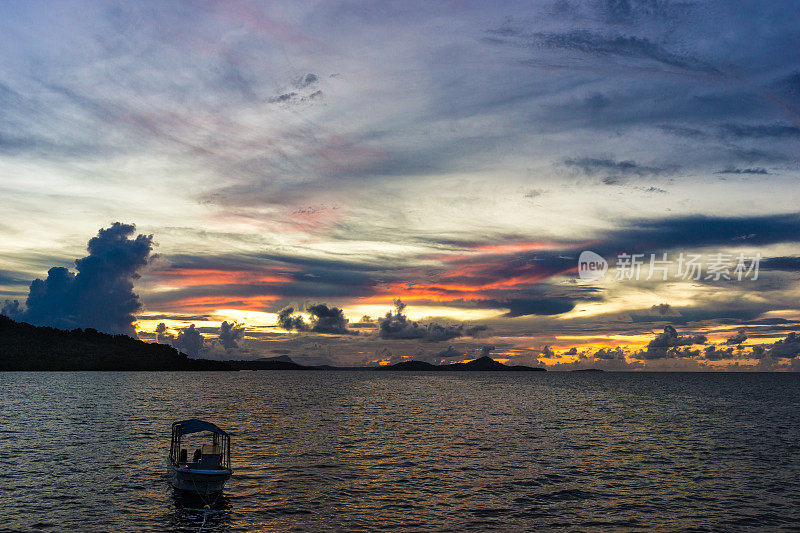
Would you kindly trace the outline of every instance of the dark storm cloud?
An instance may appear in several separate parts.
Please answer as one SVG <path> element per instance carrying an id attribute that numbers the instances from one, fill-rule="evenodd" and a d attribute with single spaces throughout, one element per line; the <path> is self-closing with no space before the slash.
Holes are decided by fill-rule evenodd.
<path id="1" fill-rule="evenodd" d="M 794 332 L 790 332 L 787 337 L 773 344 L 767 352 L 767 355 L 777 358 L 791 358 L 800 356 L 800 334 Z"/>
<path id="2" fill-rule="evenodd" d="M 318 333 L 341 334 L 358 334 L 347 329 L 348 320 L 344 315 L 342 310 L 334 306 L 329 307 L 325 304 L 317 304 L 310 306 L 306 309 L 311 316 L 311 330 Z"/>
<path id="3" fill-rule="evenodd" d="M 633 358 L 641 360 L 674 359 L 689 358 L 694 358 L 700 356 L 702 350 L 696 349 L 692 349 L 685 345 L 683 348 L 677 347 L 664 347 L 648 348 L 644 350 L 640 350 L 631 354 Z"/>
<path id="4" fill-rule="evenodd" d="M 647 346 L 649 348 L 660 348 L 682 346 L 705 343 L 708 338 L 704 335 L 679 335 L 676 329 L 672 325 L 667 325 L 662 333 L 658 334 Z"/>
<path id="5" fill-rule="evenodd" d="M 511 300 L 501 307 L 508 307 L 509 311 L 503 316 L 510 317 L 517 317 L 535 315 L 553 315 L 562 314 L 571 311 L 575 306 L 575 302 L 566 298 L 539 298 L 541 299 L 523 300 Z"/>
<path id="6" fill-rule="evenodd" d="M 231 322 L 223 321 L 220 327 L 218 339 L 221 346 L 228 352 L 239 348 L 239 343 L 244 337 L 246 326 Z"/>
<path id="7" fill-rule="evenodd" d="M 7 309 L 13 314 L 12 318 L 38 325 L 44 325 L 62 328 L 91 328 L 114 334 L 121 333 L 135 337 L 134 321 L 141 304 L 133 286 L 134 280 L 139 279 L 139 271 L 148 263 L 153 244 L 151 236 L 139 235 L 132 239 L 136 226 L 116 222 L 109 228 L 99 230 L 98 235 L 88 242 L 88 255 L 75 261 L 76 274 L 63 267 L 50 268 L 46 280 L 37 279 L 32 282 L 24 311 L 14 303 Z"/>
<path id="8" fill-rule="evenodd" d="M 612 253 L 632 250 L 654 252 L 682 247 L 688 249 L 709 246 L 764 245 L 791 242 L 800 242 L 800 214 L 784 214 L 749 217 L 710 217 L 699 215 L 660 219 L 643 220 L 627 222 L 624 229 L 616 230 L 609 233 L 596 248 Z"/>
<path id="9" fill-rule="evenodd" d="M 754 345 L 750 354 L 751 357 L 759 359 L 766 359 L 770 358 L 765 347 L 762 345 Z"/>
<path id="10" fill-rule="evenodd" d="M 760 263 L 760 268 L 766 270 L 771 270 L 793 272 L 800 272 L 800 257 L 796 256 L 784 256 L 782 257 L 774 257 L 762 259 Z"/>
<path id="11" fill-rule="evenodd" d="M 725 340 L 725 345 L 737 345 L 742 343 L 748 339 L 745 328 L 740 328 L 735 335 Z"/>
<path id="12" fill-rule="evenodd" d="M 644 349 L 634 353 L 632 356 L 638 359 L 655 359 L 695 357 L 699 355 L 699 350 L 693 350 L 688 347 L 697 344 L 705 344 L 707 341 L 707 337 L 701 334 L 693 335 L 680 335 L 672 325 L 666 325 L 662 333 L 657 334 L 655 338 L 650 341 Z"/>
<path id="13" fill-rule="evenodd" d="M 288 331 L 308 331 L 308 326 L 302 316 L 298 315 L 293 315 L 294 311 L 294 307 L 287 307 L 280 310 L 277 318 L 279 327 Z"/>
<path id="14" fill-rule="evenodd" d="M 301 315 L 294 315 L 294 307 L 287 307 L 281 310 L 278 314 L 278 326 L 288 331 L 310 331 L 316 333 L 346 335 L 357 335 L 359 332 L 350 330 L 347 326 L 349 321 L 344 315 L 342 309 L 324 304 L 317 304 L 306 307 L 306 311 L 311 315 L 310 323 L 306 323 Z"/>
<path id="15" fill-rule="evenodd" d="M 407 305 L 398 299 L 395 303 L 395 312 L 388 311 L 385 316 L 379 319 L 379 337 L 386 339 L 417 339 L 430 342 L 438 342 L 450 340 L 465 335 L 465 329 L 463 325 L 456 326 L 434 323 L 422 324 L 410 320 L 402 313 Z"/>

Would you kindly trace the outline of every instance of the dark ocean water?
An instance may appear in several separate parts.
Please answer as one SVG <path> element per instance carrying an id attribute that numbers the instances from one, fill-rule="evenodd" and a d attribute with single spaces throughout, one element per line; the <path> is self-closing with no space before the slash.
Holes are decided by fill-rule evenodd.
<path id="1" fill-rule="evenodd" d="M 203 531 L 435 530 L 692 531 L 800 531 L 800 374 L 475 373 L 280 372 L 264 371 L 225 373 L 0 373 L 0 531 L 197 531 L 202 522 L 199 502 L 173 493 L 164 474 L 171 421 L 193 417 L 206 418 L 231 431 L 235 473 Z"/>

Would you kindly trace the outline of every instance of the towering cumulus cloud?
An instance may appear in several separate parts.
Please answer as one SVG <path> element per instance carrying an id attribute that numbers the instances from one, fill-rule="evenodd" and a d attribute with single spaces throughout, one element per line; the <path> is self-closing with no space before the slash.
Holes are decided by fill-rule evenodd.
<path id="1" fill-rule="evenodd" d="M 103 332 L 136 336 L 133 324 L 141 304 L 132 284 L 139 276 L 139 271 L 148 263 L 153 246 L 152 235 L 138 235 L 134 239 L 135 225 L 116 222 L 106 229 L 99 230 L 98 235 L 90 240 L 87 247 L 88 255 L 75 261 L 76 274 L 63 267 L 51 267 L 45 280 L 37 279 L 32 281 L 24 310 L 16 301 L 6 303 L 2 311 L 13 319 L 35 324 L 67 329 L 74 328 L 93 328 Z"/>
<path id="2" fill-rule="evenodd" d="M 347 328 L 349 320 L 344 316 L 343 311 L 339 308 L 322 303 L 307 307 L 306 310 L 311 317 L 311 322 L 309 326 L 301 315 L 294 315 L 294 307 L 288 307 L 281 310 L 278 314 L 278 326 L 286 330 L 305 331 L 311 331 L 317 333 L 352 335 L 357 335 L 358 331 L 352 331 Z"/>
<path id="3" fill-rule="evenodd" d="M 218 340 L 221 346 L 228 352 L 239 348 L 239 342 L 244 338 L 245 330 L 245 326 L 232 322 L 223 321 L 221 325 Z"/>
<path id="4" fill-rule="evenodd" d="M 191 324 L 190 326 L 181 330 L 175 340 L 171 343 L 175 348 L 191 357 L 198 357 L 204 348 L 204 338 L 200 332 L 196 329 L 194 324 Z"/>

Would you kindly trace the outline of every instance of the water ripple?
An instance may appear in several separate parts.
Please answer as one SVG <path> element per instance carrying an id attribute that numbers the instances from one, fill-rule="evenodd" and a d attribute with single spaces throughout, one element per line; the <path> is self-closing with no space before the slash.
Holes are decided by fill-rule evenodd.
<path id="1" fill-rule="evenodd" d="M 243 372 L 229 373 L 0 373 L 2 423 L 0 429 L 2 527 L 12 531 L 196 531 L 203 521 L 202 501 L 173 491 L 166 482 L 165 463 L 171 421 L 184 418 L 206 418 L 231 431 L 235 473 L 207 521 L 205 531 L 399 531 L 567 530 L 572 531 L 796 531 L 800 516 L 800 376 L 785 374 L 599 374 L 537 373 L 533 375 L 336 372 Z"/>

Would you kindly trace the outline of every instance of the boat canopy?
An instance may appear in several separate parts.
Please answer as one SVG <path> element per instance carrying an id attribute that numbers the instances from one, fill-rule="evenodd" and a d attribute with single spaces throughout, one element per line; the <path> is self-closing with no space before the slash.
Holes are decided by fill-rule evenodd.
<path id="1" fill-rule="evenodd" d="M 180 436 L 193 433 L 208 431 L 213 433 L 227 436 L 226 432 L 214 424 L 212 423 L 197 419 L 190 419 L 173 423 L 173 434 Z"/>

